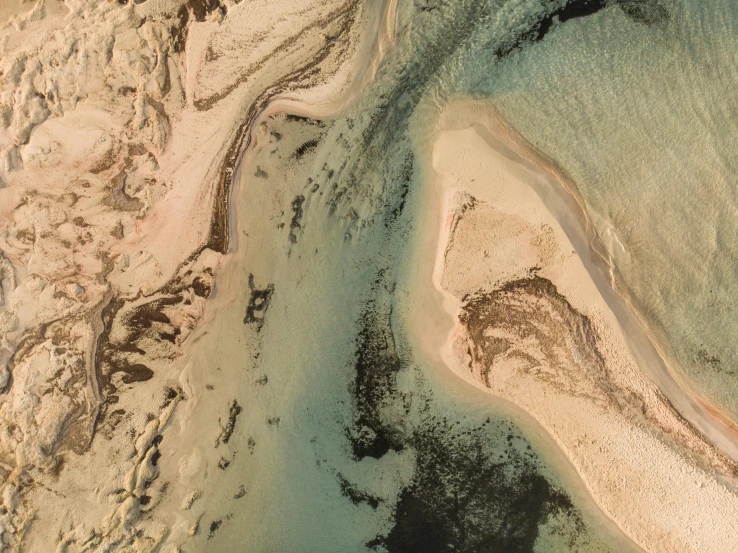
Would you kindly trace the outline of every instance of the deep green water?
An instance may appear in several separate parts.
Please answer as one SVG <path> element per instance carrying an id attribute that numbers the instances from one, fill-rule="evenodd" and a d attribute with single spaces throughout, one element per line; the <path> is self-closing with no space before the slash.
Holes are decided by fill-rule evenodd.
<path id="1" fill-rule="evenodd" d="M 731 337 L 738 279 L 732 262 L 736 193 L 731 185 L 734 155 L 732 93 L 735 50 L 731 45 L 734 9 L 728 2 L 610 1 L 540 1 L 399 0 L 396 44 L 363 96 L 338 117 L 322 122 L 291 117 L 268 120 L 262 143 L 247 156 L 247 174 L 238 199 L 239 231 L 251 238 L 244 271 L 253 273 L 256 288 L 275 287 L 262 324 L 247 323 L 245 347 L 214 356 L 247 366 L 243 381 L 232 384 L 243 410 L 234 443 L 251 454 L 232 463 L 211 491 L 223 521 L 202 545 L 205 551 L 334 552 L 387 551 L 391 553 L 574 551 L 634 551 L 593 506 L 551 448 L 516 412 L 450 378 L 413 349 L 406 316 L 416 297 L 411 276 L 429 193 L 428 159 L 436 115 L 454 98 L 475 96 L 491 100 L 512 125 L 571 174 L 627 286 L 673 347 L 688 374 L 703 388 L 734 410 Z"/>

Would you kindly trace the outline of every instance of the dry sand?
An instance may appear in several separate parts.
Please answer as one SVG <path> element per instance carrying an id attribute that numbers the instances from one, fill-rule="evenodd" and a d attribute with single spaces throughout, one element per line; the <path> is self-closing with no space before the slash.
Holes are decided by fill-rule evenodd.
<path id="1" fill-rule="evenodd" d="M 200 492 L 180 485 L 206 465 L 201 458 L 174 459 L 162 437 L 168 427 L 187 428 L 187 417 L 204 406 L 187 386 L 197 369 L 188 358 L 189 346 L 228 298 L 214 293 L 218 271 L 249 247 L 227 227 L 237 163 L 248 143 L 269 138 L 259 134 L 262 118 L 284 110 L 320 117 L 338 111 L 365 85 L 392 44 L 393 0 L 380 1 L 368 11 L 356 0 L 292 0 L 288 2 L 151 0 L 125 3 L 91 0 L 43 0 L 0 6 L 0 476 L 0 551 L 60 551 L 176 551 L 198 527 L 197 512 L 190 508 Z M 458 325 L 444 350 L 445 360 L 464 378 L 522 407 L 555 437 L 600 505 L 626 533 L 650 551 L 733 551 L 738 543 L 737 503 L 729 475 L 735 468 L 673 410 L 636 364 L 611 302 L 606 301 L 561 226 L 533 190 L 545 175 L 489 146 L 475 130 L 443 132 L 433 153 L 445 204 L 435 283 L 444 292 L 446 309 L 456 317 L 466 294 L 472 295 L 461 313 L 481 315 L 465 326 Z M 724 451 L 734 447 L 728 432 L 716 422 Z M 452 123 L 466 128 L 482 112 L 464 109 L 470 120 Z M 533 333 L 520 327 L 524 319 L 537 329 Z M 507 324 L 498 318 L 515 306 Z"/>
<path id="2" fill-rule="evenodd" d="M 162 435 L 186 395 L 179 380 L 193 330 L 206 318 L 216 272 L 237 245 L 227 227 L 234 172 L 258 115 L 280 98 L 336 109 L 363 85 L 391 43 L 392 0 L 366 7 L 356 0 L 237 1 L 155 0 L 122 2 L 102 0 L 11 1 L 0 10 L 0 348 L 0 551 L 150 551 L 170 542 L 172 516 L 159 507 L 168 484 L 163 482 Z"/>
<path id="3" fill-rule="evenodd" d="M 576 469 L 595 501 L 629 537 L 649 552 L 726 552 L 738 549 L 738 497 L 735 492 L 735 462 L 711 444 L 677 412 L 639 366 L 623 327 L 592 278 L 593 267 L 586 267 L 560 222 L 564 212 L 552 213 L 540 192 L 558 186 L 553 176 L 514 153 L 515 144 L 487 107 L 469 102 L 449 107 L 441 121 L 441 130 L 433 150 L 433 165 L 437 175 L 436 189 L 442 208 L 433 282 L 442 293 L 444 309 L 456 322 L 439 354 L 457 374 L 481 388 L 510 401 L 526 411 L 552 435 Z M 567 217 L 574 219 L 580 215 L 571 209 Z"/>

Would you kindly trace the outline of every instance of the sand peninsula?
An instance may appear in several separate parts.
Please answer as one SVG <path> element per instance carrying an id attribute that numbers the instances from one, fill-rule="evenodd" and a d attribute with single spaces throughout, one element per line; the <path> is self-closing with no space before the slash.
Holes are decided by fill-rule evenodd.
<path id="1" fill-rule="evenodd" d="M 671 378 L 667 373 L 657 380 L 643 365 L 654 361 L 643 342 L 634 341 L 634 334 L 643 332 L 634 318 L 623 320 L 624 297 L 617 305 L 610 274 L 596 260 L 580 207 L 568 193 L 560 175 L 496 117 L 489 105 L 470 101 L 453 104 L 444 111 L 432 156 L 436 176 L 435 191 L 440 220 L 433 283 L 442 294 L 443 309 L 456 321 L 439 353 L 449 367 L 462 378 L 525 409 L 556 440 L 599 505 L 628 536 L 649 552 L 731 551 L 738 547 L 738 502 L 733 428 L 700 410 L 674 382 L 665 395 L 656 385 Z M 689 423 L 673 405 L 693 405 Z M 601 289 L 603 283 L 611 289 L 606 301 Z"/>

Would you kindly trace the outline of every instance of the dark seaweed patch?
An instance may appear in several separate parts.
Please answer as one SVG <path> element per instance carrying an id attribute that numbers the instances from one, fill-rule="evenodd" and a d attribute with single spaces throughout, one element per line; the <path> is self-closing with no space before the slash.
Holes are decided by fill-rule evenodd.
<path id="1" fill-rule="evenodd" d="M 414 4 L 417 9 L 422 12 L 427 12 L 435 10 L 438 8 L 439 0 L 415 0 Z"/>
<path id="2" fill-rule="evenodd" d="M 215 532 L 219 529 L 222 524 L 222 519 L 221 519 L 213 521 L 210 525 L 208 539 L 212 539 L 214 536 Z"/>
<path id="3" fill-rule="evenodd" d="M 385 421 L 383 406 L 401 399 L 396 382 L 398 372 L 403 368 L 403 363 L 396 350 L 396 346 L 390 323 L 391 307 L 374 299 L 367 304 L 361 322 L 361 329 L 357 338 L 357 350 L 355 366 L 355 377 L 352 387 L 356 410 L 353 428 L 348 433 L 353 453 L 357 460 L 365 457 L 380 458 L 390 450 L 399 451 L 403 448 L 402 431 L 390 421 Z"/>
<path id="4" fill-rule="evenodd" d="M 248 283 L 251 291 L 249 301 L 244 319 L 244 324 L 257 324 L 257 330 L 261 329 L 264 323 L 264 318 L 274 291 L 274 285 L 269 283 L 265 289 L 259 289 L 255 288 L 253 274 L 250 273 Z"/>
<path id="5" fill-rule="evenodd" d="M 227 444 L 231 438 L 235 428 L 237 418 L 242 411 L 242 409 L 237 400 L 234 400 L 229 410 L 229 417 L 226 426 L 222 428 L 218 443 L 223 442 L 221 443 Z"/>
<path id="6" fill-rule="evenodd" d="M 390 208 L 387 218 L 387 224 L 390 224 L 399 218 L 404 209 L 413 173 L 414 165 L 414 153 L 410 150 L 406 150 L 401 168 L 398 177 L 398 189 L 395 195 L 396 199 L 394 206 Z"/>
<path id="7" fill-rule="evenodd" d="M 539 12 L 530 16 L 525 26 L 514 36 L 505 41 L 494 50 L 495 58 L 501 59 L 525 45 L 543 40 L 548 33 L 559 25 L 568 21 L 593 15 L 610 6 L 617 6 L 629 17 L 639 23 L 649 25 L 659 24 L 668 20 L 669 14 L 660 0 L 572 0 L 562 3 L 549 1 L 544 3 L 544 8 L 554 8 L 547 11 Z"/>
<path id="8" fill-rule="evenodd" d="M 285 118 L 287 121 L 292 122 L 305 123 L 316 126 L 321 127 L 325 127 L 325 123 L 320 120 L 306 117 L 292 114 L 287 114 Z"/>
<path id="9" fill-rule="evenodd" d="M 479 27 L 490 20 L 494 10 L 488 1 L 454 3 L 452 16 L 446 13 L 449 2 L 433 2 L 432 7 L 437 9 L 422 10 L 417 13 L 418 25 L 413 29 L 422 29 L 417 40 L 411 40 L 402 65 L 393 68 L 392 86 L 382 90 L 375 105 L 361 114 L 370 121 L 362 128 L 355 148 L 360 154 L 349 158 L 339 170 L 340 182 L 336 181 L 330 190 L 326 190 L 325 201 L 331 214 L 339 210 L 339 204 L 351 202 L 355 196 L 368 195 L 372 212 L 362 208 L 362 226 L 368 226 L 379 218 L 390 224 L 402 213 L 409 183 L 402 173 L 411 166 L 411 146 L 407 138 L 408 123 L 417 106 L 445 63 L 463 47 Z M 353 120 L 347 120 L 346 125 L 351 128 Z M 366 181 L 373 183 L 366 187 Z"/>
<path id="10" fill-rule="evenodd" d="M 301 228 L 300 222 L 303 216 L 303 205 L 305 201 L 305 197 L 302 195 L 298 195 L 291 203 L 291 207 L 293 214 L 290 225 L 289 241 L 294 245 L 297 241 L 297 237 L 295 233 L 296 230 Z"/>
<path id="11" fill-rule="evenodd" d="M 665 23 L 669 18 L 669 12 L 660 0 L 619 0 L 618 5 L 623 12 L 634 21 L 647 25 L 655 25 Z"/>
<path id="12" fill-rule="evenodd" d="M 723 365 L 719 357 L 710 354 L 706 348 L 702 347 L 697 353 L 695 357 L 697 363 L 698 363 L 704 367 L 708 367 L 717 372 L 732 375 L 736 374 L 734 370 L 723 366 Z"/>
<path id="13" fill-rule="evenodd" d="M 317 147 L 319 143 L 319 139 L 311 139 L 299 146 L 292 156 L 293 158 L 298 160 L 308 153 L 312 151 Z"/>
<path id="14" fill-rule="evenodd" d="M 193 290 L 196 295 L 200 297 L 207 298 L 210 296 L 212 289 L 210 283 L 200 277 L 196 277 L 193 281 L 192 286 Z"/>
<path id="15" fill-rule="evenodd" d="M 412 482 L 401 492 L 394 514 L 394 524 L 388 533 L 369 542 L 366 546 L 374 548 L 381 546 L 390 553 L 499 553 L 532 552 L 542 524 L 552 515 L 562 515 L 572 521 L 575 535 L 570 537 L 574 542 L 584 526 L 569 497 L 543 477 L 534 455 L 507 443 L 503 454 L 499 454 L 504 429 L 498 428 L 497 443 L 483 426 L 469 431 L 444 421 L 426 421 L 414 435 L 412 445 L 417 453 L 417 464 Z"/>
<path id="16" fill-rule="evenodd" d="M 376 510 L 381 500 L 375 496 L 359 489 L 345 478 L 341 473 L 337 473 L 336 477 L 338 480 L 341 490 L 342 495 L 350 499 L 354 505 L 365 504 Z"/>

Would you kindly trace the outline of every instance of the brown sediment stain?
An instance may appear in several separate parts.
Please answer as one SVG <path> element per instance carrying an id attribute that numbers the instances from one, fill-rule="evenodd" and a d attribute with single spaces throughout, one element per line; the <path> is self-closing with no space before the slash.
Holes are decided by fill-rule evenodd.
<path id="1" fill-rule="evenodd" d="M 181 54 L 185 50 L 186 44 L 187 34 L 189 19 L 189 11 L 185 5 L 182 5 L 178 10 L 176 14 L 176 22 L 170 26 L 170 32 L 172 39 L 172 46 L 175 53 Z"/>
<path id="2" fill-rule="evenodd" d="M 112 440 L 114 437 L 114 430 L 124 421 L 131 416 L 123 409 L 115 409 L 107 414 L 105 419 L 97 428 L 97 432 L 107 440 Z"/>
<path id="3" fill-rule="evenodd" d="M 131 212 L 139 212 L 143 207 L 143 203 L 137 198 L 128 196 L 124 190 L 126 174 L 122 171 L 112 178 L 109 184 L 108 194 L 102 202 L 105 206 L 118 211 Z"/>
<path id="4" fill-rule="evenodd" d="M 335 46 L 340 43 L 336 41 L 329 42 L 311 60 L 284 76 L 262 92 L 248 108 L 241 119 L 243 121 L 236 131 L 219 170 L 219 176 L 215 188 L 215 196 L 209 234 L 206 246 L 219 253 L 227 253 L 229 247 L 228 224 L 229 201 L 233 178 L 239 160 L 243 151 L 249 147 L 251 141 L 250 128 L 258 113 L 265 109 L 273 97 L 311 76 L 313 71 L 327 58 Z M 288 47 L 293 46 L 307 33 L 320 29 L 343 17 L 339 34 L 348 32 L 356 18 L 360 5 L 359 1 L 353 1 L 320 20 L 306 27 L 300 32 L 286 40 L 269 54 L 251 66 L 251 70 L 238 78 L 235 82 L 224 90 L 207 98 L 194 100 L 193 105 L 199 111 L 206 111 L 218 102 L 228 96 L 241 85 L 252 75 L 264 67 L 274 55 Z"/>
<path id="5" fill-rule="evenodd" d="M 465 297 L 459 319 L 468 338 L 470 367 L 475 377 L 489 388 L 494 388 L 494 368 L 496 363 L 505 363 L 571 396 L 585 397 L 602 406 L 616 409 L 637 424 L 645 423 L 665 441 L 686 454 L 700 467 L 729 475 L 738 475 L 738 464 L 722 453 L 691 423 L 685 419 L 658 388 L 652 389 L 656 402 L 646 401 L 641 393 L 613 381 L 598 347 L 599 336 L 588 318 L 575 309 L 550 281 L 537 275 L 534 270 L 531 277 L 508 282 L 491 292 L 481 292 Z M 721 413 L 700 401 L 701 407 L 718 420 L 725 421 Z"/>
<path id="6" fill-rule="evenodd" d="M 464 299 L 464 305 L 459 318 L 469 338 L 473 366 L 478 378 L 488 387 L 492 387 L 493 369 L 496 362 L 504 361 L 514 363 L 517 371 L 523 371 L 571 395 L 587 397 L 598 403 L 608 403 L 614 406 L 620 406 L 615 387 L 611 382 L 606 364 L 598 348 L 598 335 L 590 320 L 574 308 L 550 280 L 534 274 L 530 277 L 508 282 L 491 292 L 480 292 Z"/>
<path id="7" fill-rule="evenodd" d="M 187 7 L 191 10 L 196 21 L 201 22 L 205 21 L 206 17 L 216 10 L 220 8 L 220 0 L 188 0 Z"/>
<path id="8" fill-rule="evenodd" d="M 199 111 L 205 111 L 209 109 L 216 103 L 228 96 L 252 76 L 263 68 L 275 57 L 289 48 L 295 46 L 308 35 L 314 32 L 322 30 L 333 23 L 340 22 L 340 28 L 337 34 L 346 34 L 355 20 L 360 6 L 360 2 L 352 0 L 320 19 L 313 22 L 285 40 L 260 59 L 251 64 L 249 70 L 239 75 L 235 82 L 224 89 L 205 98 L 195 98 L 193 105 Z M 326 58 L 338 41 L 326 41 L 316 56 L 304 65 L 276 82 L 280 85 L 292 82 L 317 66 Z"/>
<path id="9" fill-rule="evenodd" d="M 188 302 L 186 291 L 191 290 L 197 297 L 208 298 L 212 291 L 212 271 L 207 269 L 197 274 L 190 270 L 183 271 L 162 288 L 159 296 L 138 305 L 130 304 L 141 300 L 140 296 L 131 300 L 113 297 L 101 311 L 101 331 L 98 337 L 94 357 L 94 377 L 101 404 L 98 412 L 94 417 L 94 426 L 104 424 L 109 408 L 118 402 L 118 388 L 121 383 L 129 385 L 150 380 L 155 374 L 149 366 L 152 358 L 170 359 L 176 345 L 180 330 L 172 324 L 165 312 L 166 308 L 175 308 Z M 151 350 L 151 345 L 171 344 L 156 353 Z M 110 336 L 115 328 L 115 337 Z"/>
<path id="10" fill-rule="evenodd" d="M 186 49 L 187 34 L 192 20 L 199 22 L 204 22 L 210 14 L 216 10 L 220 10 L 223 16 L 227 14 L 227 8 L 218 0 L 186 0 L 179 8 L 174 16 L 175 21 L 170 26 L 170 32 L 172 39 L 172 46 L 175 53 L 181 54 Z"/>

